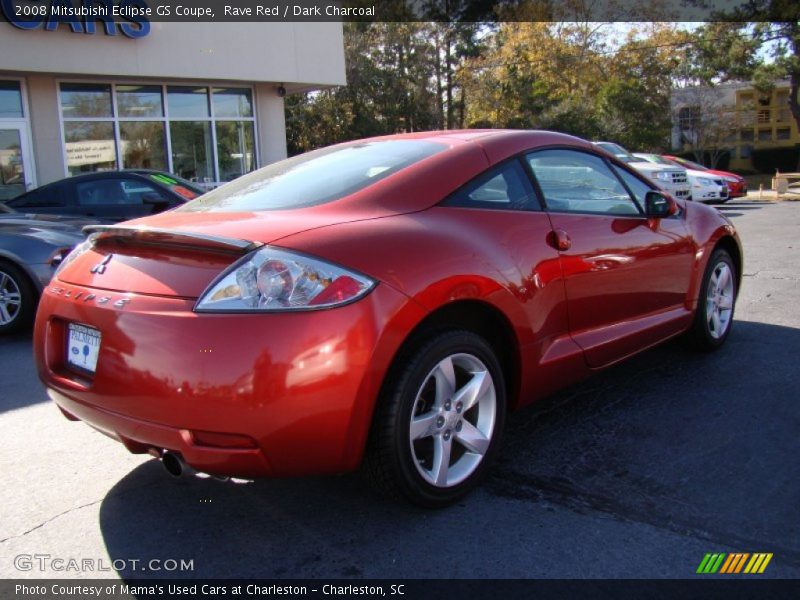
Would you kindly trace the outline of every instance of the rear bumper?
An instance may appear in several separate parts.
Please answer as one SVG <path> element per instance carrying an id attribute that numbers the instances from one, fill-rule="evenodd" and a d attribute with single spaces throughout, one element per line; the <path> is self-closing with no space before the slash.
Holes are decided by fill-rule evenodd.
<path id="1" fill-rule="evenodd" d="M 264 453 L 260 448 L 215 448 L 197 444 L 191 430 L 165 426 L 122 415 L 74 400 L 53 389 L 48 389 L 48 395 L 69 419 L 83 421 L 105 434 L 123 444 L 131 453 L 142 454 L 154 449 L 159 451 L 167 449 L 180 453 L 185 462 L 197 470 L 207 473 L 252 478 L 267 476 L 273 473 Z"/>
<path id="2" fill-rule="evenodd" d="M 405 296 L 383 283 L 358 302 L 334 309 L 297 313 L 202 315 L 192 312 L 193 300 L 108 292 L 106 302 L 101 292 L 54 280 L 42 294 L 34 332 L 34 353 L 40 377 L 54 402 L 71 417 L 80 419 L 123 443 L 132 452 L 146 452 L 152 448 L 179 452 L 190 467 L 213 474 L 254 477 L 333 473 L 353 470 L 360 462 L 380 384 L 397 348 L 425 313 Z M 80 323 L 97 329 L 102 335 L 96 373 L 90 378 L 66 369 L 65 348 L 66 323 Z M 197 434 L 210 434 L 212 438 L 253 440 L 251 445 L 199 443 Z M 118 304 L 118 296 L 128 301 Z"/>

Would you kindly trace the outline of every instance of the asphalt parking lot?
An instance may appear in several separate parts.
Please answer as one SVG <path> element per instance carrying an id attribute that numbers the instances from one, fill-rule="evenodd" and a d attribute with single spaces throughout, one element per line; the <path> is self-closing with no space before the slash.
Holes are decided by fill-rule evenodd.
<path id="1" fill-rule="evenodd" d="M 34 554 L 99 561 L 97 568 L 128 560 L 122 576 L 349 578 L 692 577 L 706 552 L 774 552 L 774 557 L 763 577 L 800 577 L 800 286 L 800 202 L 770 204 L 740 201 L 721 207 L 739 228 L 745 248 L 745 273 L 733 330 L 727 345 L 714 355 L 693 355 L 677 342 L 668 343 L 510 417 L 500 459 L 487 483 L 457 506 L 441 511 L 422 510 L 372 497 L 356 476 L 236 483 L 197 478 L 170 479 L 150 457 L 129 455 L 121 446 L 80 423 L 69 423 L 47 399 L 34 372 L 29 335 L 0 339 L 0 577 L 116 577 L 114 570 L 84 573 L 15 568 L 15 557 Z M 130 566 L 132 560 L 194 559 L 192 572 L 143 572 Z"/>

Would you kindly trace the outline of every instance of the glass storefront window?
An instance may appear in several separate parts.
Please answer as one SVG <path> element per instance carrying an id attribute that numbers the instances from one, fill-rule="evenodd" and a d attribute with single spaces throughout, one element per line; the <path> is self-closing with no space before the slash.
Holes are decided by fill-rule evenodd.
<path id="1" fill-rule="evenodd" d="M 251 93 L 250 89 L 236 88 L 214 88 L 213 95 L 214 114 L 215 118 L 230 118 L 253 117 Z"/>
<path id="2" fill-rule="evenodd" d="M 69 174 L 120 168 L 144 168 L 169 171 L 208 187 L 234 179 L 257 168 L 253 89 L 238 87 L 121 83 L 117 84 L 61 83 L 60 93 L 64 141 Z M 3 108 L 4 97 L 0 86 L 0 112 Z"/>
<path id="3" fill-rule="evenodd" d="M 11 81 L 0 81 L 0 118 L 23 118 L 22 98 L 20 86 L 19 82 Z"/>
<path id="4" fill-rule="evenodd" d="M 94 118 L 113 117 L 111 94 L 111 86 L 106 84 L 61 84 L 61 106 L 63 118 Z"/>
<path id="5" fill-rule="evenodd" d="M 253 121 L 217 121 L 216 128 L 219 173 L 220 181 L 227 182 L 255 169 L 254 130 Z"/>
<path id="6" fill-rule="evenodd" d="M 208 89 L 204 87 L 196 87 L 170 86 L 168 89 L 168 100 L 169 114 L 170 118 L 209 118 Z"/>
<path id="7" fill-rule="evenodd" d="M 64 122 L 66 156 L 69 175 L 75 175 L 79 173 L 117 169 L 117 154 L 113 123 L 101 121 L 90 122 Z"/>
<path id="8" fill-rule="evenodd" d="M 165 147 L 165 129 L 163 121 L 123 121 L 119 124 L 123 168 L 142 168 L 164 170 L 168 169 Z"/>
<path id="9" fill-rule="evenodd" d="M 136 118 L 153 117 L 163 117 L 163 107 L 160 86 L 116 85 L 117 105 L 120 117 L 132 117 Z"/>
<path id="10" fill-rule="evenodd" d="M 198 121 L 174 121 L 169 124 L 172 150 L 173 173 L 191 181 L 201 183 L 210 183 L 214 182 L 212 143 L 210 122 Z"/>

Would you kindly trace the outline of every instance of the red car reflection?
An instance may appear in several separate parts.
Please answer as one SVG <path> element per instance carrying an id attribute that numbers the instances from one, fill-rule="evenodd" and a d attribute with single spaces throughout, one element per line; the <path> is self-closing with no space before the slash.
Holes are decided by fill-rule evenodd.
<path id="1" fill-rule="evenodd" d="M 86 422 L 124 444 L 130 452 L 154 454 L 174 475 L 189 467 L 209 473 L 250 478 L 364 470 L 378 488 L 433 507 L 455 501 L 479 481 L 497 450 L 506 413 L 679 333 L 707 351 L 719 347 L 730 333 L 743 256 L 734 226 L 714 208 L 672 200 L 624 164 L 584 140 L 556 133 L 529 131 L 458 131 L 400 135 L 342 144 L 283 161 L 249 174 L 177 209 L 117 226 L 95 226 L 89 240 L 66 259 L 41 299 L 35 329 L 35 352 L 40 376 L 52 398 L 68 418 Z"/>

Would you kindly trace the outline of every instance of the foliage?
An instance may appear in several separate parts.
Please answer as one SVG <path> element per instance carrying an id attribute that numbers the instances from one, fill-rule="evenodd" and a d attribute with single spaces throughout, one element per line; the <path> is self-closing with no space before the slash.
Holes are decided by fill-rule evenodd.
<path id="1" fill-rule="evenodd" d="M 780 75 L 800 78 L 799 22 L 754 22 L 739 14 L 738 20 L 711 22 L 692 32 L 669 23 L 645 22 L 622 28 L 617 24 L 592 22 L 578 10 L 580 0 L 534 6 L 560 21 L 521 20 L 545 18 L 543 14 L 528 15 L 532 5 L 520 4 L 509 18 L 494 26 L 478 22 L 493 3 L 476 3 L 465 0 L 428 0 L 425 5 L 430 22 L 344 23 L 347 86 L 289 96 L 286 100 L 288 145 L 291 154 L 342 141 L 399 132 L 470 127 L 513 128 L 547 128 L 588 138 L 613 140 L 633 150 L 658 151 L 669 148 L 672 118 L 671 101 L 673 90 L 734 79 L 753 79 L 760 88 L 768 89 Z M 720 149 L 723 129 L 729 131 L 730 125 L 711 113 L 703 121 L 710 128 L 716 122 L 718 131 L 703 133 L 704 142 L 695 149 L 705 156 Z M 750 0 L 746 6 L 761 17 L 792 10 L 791 2 L 781 9 L 783 0 Z"/>

